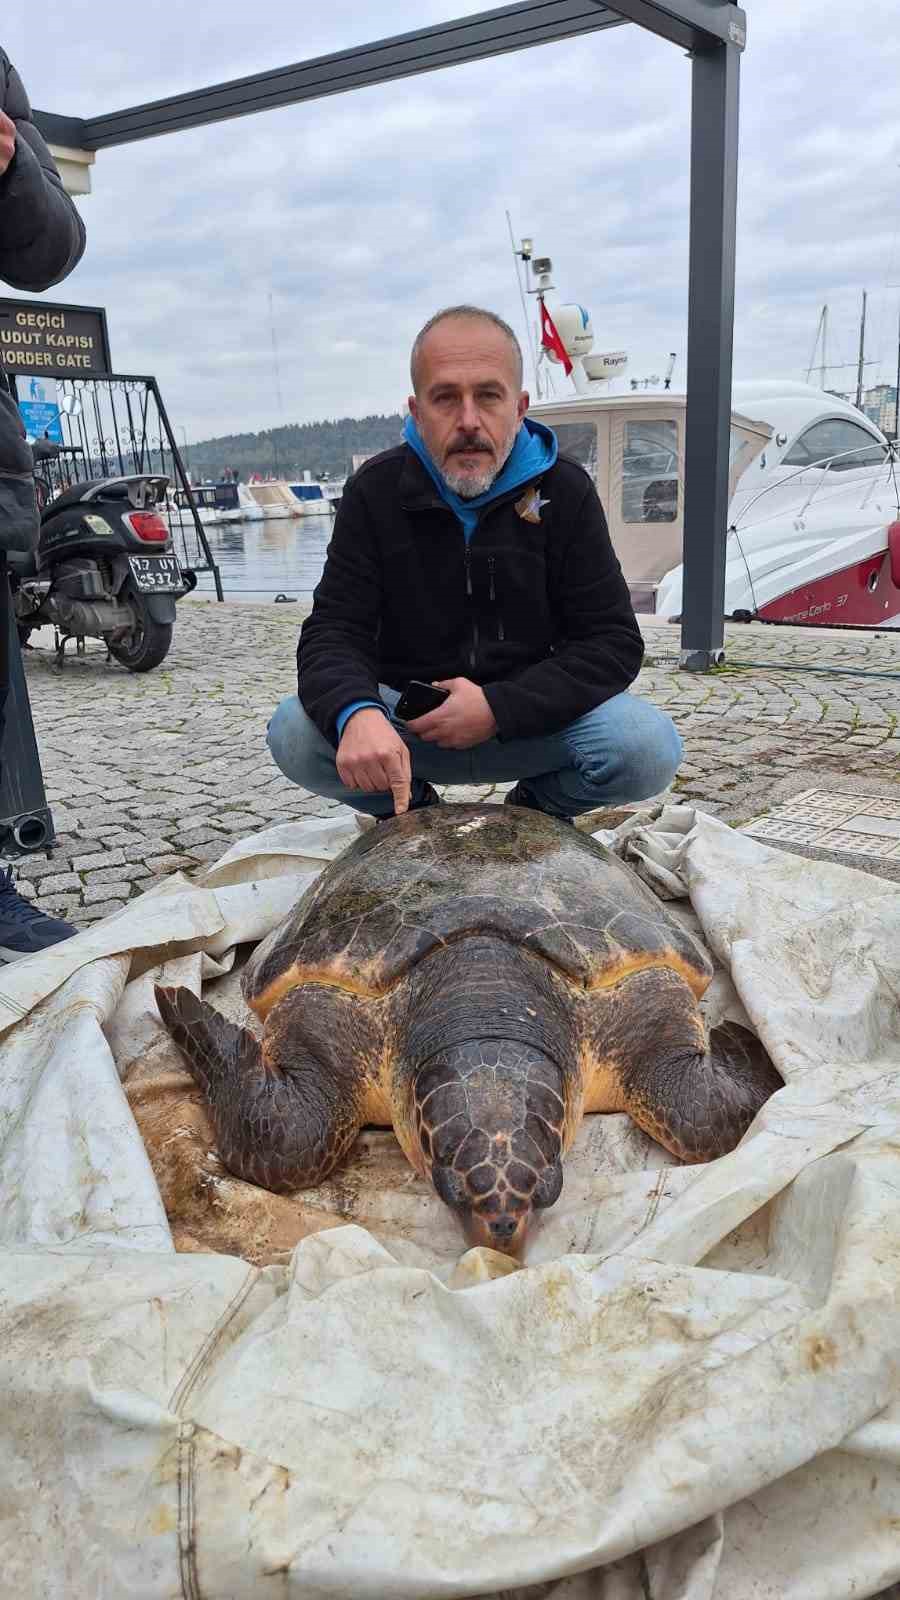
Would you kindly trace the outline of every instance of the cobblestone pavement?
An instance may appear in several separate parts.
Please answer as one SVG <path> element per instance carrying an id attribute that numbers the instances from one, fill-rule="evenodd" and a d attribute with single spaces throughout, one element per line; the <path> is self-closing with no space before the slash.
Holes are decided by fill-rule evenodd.
<path id="1" fill-rule="evenodd" d="M 82 925 L 119 909 L 126 900 L 176 869 L 190 870 L 218 857 L 232 841 L 274 823 L 337 808 L 294 787 L 278 774 L 265 748 L 264 725 L 278 699 L 295 687 L 294 656 L 301 606 L 226 604 L 194 600 L 181 605 L 172 651 L 161 669 L 139 677 L 108 661 L 99 643 L 58 670 L 42 640 L 26 656 L 28 682 L 48 793 L 60 842 L 51 858 L 30 857 L 17 865 L 19 885 L 45 908 Z M 775 628 L 754 624 L 729 629 L 726 667 L 706 676 L 677 671 L 678 629 L 648 625 L 647 659 L 635 689 L 671 713 L 685 739 L 685 760 L 675 784 L 678 797 L 739 825 L 789 795 L 816 786 L 892 793 L 900 778 L 900 635 Z M 494 790 L 453 791 L 456 798 L 489 797 Z M 877 871 L 900 878 L 900 865 L 884 864 Z"/>

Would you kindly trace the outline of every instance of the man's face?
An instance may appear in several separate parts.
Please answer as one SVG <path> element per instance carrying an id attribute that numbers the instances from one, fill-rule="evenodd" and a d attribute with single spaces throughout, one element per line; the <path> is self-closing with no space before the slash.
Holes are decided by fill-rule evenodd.
<path id="1" fill-rule="evenodd" d="M 520 389 L 514 348 L 500 329 L 484 319 L 449 318 L 437 324 L 426 337 L 420 351 L 416 394 L 409 398 L 409 407 L 428 451 L 451 490 L 469 500 L 487 491 L 502 469 L 512 449 L 522 419 L 529 404 L 529 395 Z"/>

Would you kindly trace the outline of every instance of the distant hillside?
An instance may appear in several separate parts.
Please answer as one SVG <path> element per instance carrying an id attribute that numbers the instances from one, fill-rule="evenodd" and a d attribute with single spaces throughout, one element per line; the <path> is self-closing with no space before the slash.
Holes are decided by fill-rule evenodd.
<path id="1" fill-rule="evenodd" d="M 296 478 L 307 468 L 314 477 L 342 477 L 351 471 L 353 454 L 371 455 L 400 443 L 403 417 L 398 413 L 283 426 L 258 433 L 243 433 L 189 444 L 187 451 L 188 465 L 193 476 L 219 479 L 224 469 L 236 469 L 244 481 L 254 472 Z"/>

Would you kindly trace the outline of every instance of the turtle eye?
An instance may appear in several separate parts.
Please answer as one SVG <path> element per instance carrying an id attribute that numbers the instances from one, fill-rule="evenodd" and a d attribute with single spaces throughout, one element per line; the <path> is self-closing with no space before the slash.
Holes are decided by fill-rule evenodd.
<path id="1" fill-rule="evenodd" d="M 557 1160 L 545 1167 L 540 1176 L 532 1196 L 532 1204 L 537 1208 L 546 1208 L 553 1205 L 561 1193 L 563 1177 L 561 1160 Z"/>

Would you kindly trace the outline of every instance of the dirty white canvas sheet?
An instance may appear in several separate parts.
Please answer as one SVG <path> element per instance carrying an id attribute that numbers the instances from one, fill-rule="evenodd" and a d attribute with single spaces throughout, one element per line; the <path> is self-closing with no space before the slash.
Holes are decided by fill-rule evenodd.
<path id="1" fill-rule="evenodd" d="M 684 895 L 722 969 L 711 1007 L 751 1019 L 786 1082 L 733 1154 L 707 1167 L 679 1169 L 620 1117 L 590 1118 L 567 1165 L 565 1188 L 521 1269 L 463 1245 L 436 1199 L 402 1166 L 377 1203 L 344 1201 L 345 1224 L 310 1232 L 284 1259 L 259 1268 L 234 1255 L 178 1250 L 121 1080 L 163 1045 L 148 996 L 159 973 L 227 994 L 236 946 L 260 938 L 356 831 L 350 821 L 279 826 L 236 847 L 196 887 L 179 878 L 45 956 L 0 971 L 0 1568 L 3 1592 L 20 1600 L 255 1600 L 261 1596 L 370 1600 L 495 1595 L 561 1600 L 801 1600 L 875 1595 L 900 1574 L 900 890 L 865 874 L 772 851 L 710 819 L 673 807 L 615 842 L 665 896 Z"/>

